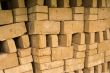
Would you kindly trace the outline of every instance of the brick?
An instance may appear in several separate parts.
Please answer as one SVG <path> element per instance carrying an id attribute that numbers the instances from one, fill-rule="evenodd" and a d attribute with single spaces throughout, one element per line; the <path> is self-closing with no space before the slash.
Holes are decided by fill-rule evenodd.
<path id="1" fill-rule="evenodd" d="M 59 42 L 59 46 L 64 46 L 62 47 L 67 46 L 71 46 L 72 44 L 72 40 L 71 42 L 72 38 L 72 34 L 65 34 L 63 35 L 58 35 L 59 37 L 58 36 L 59 40 L 58 38 Z"/>
<path id="2" fill-rule="evenodd" d="M 59 21 L 66 20 L 72 20 L 72 9 L 68 8 L 49 8 L 49 20 L 55 20 Z M 62 14 L 62 12 L 63 12 L 63 13 Z M 65 17 L 65 15 L 66 15 L 66 16 Z"/>
<path id="3" fill-rule="evenodd" d="M 30 22 L 26 25 L 28 25 L 28 28 L 29 34 L 33 35 L 31 34 L 58 34 L 60 31 L 60 22 L 52 21 L 36 21 L 34 22 Z M 52 28 L 52 29 L 51 30 L 51 28 Z"/>
<path id="4" fill-rule="evenodd" d="M 84 67 L 84 58 L 80 59 L 71 59 L 65 60 L 65 72 L 71 72 L 77 70 L 83 69 Z"/>
<path id="5" fill-rule="evenodd" d="M 104 40 L 109 40 L 110 38 L 110 32 L 108 28 L 107 31 L 106 29 L 103 33 L 104 37 Z"/>
<path id="6" fill-rule="evenodd" d="M 97 54 L 97 52 L 98 54 L 97 49 L 92 49 L 90 50 L 86 50 L 86 54 L 87 56 L 91 56 Z"/>
<path id="7" fill-rule="evenodd" d="M 78 59 L 86 57 L 85 56 L 85 51 L 77 52 L 76 50 L 74 53 L 74 58 Z"/>
<path id="8" fill-rule="evenodd" d="M 98 44 L 99 43 L 104 41 L 103 32 L 96 32 L 95 36 L 95 40 Z"/>
<path id="9" fill-rule="evenodd" d="M 13 39 L 8 39 L 10 40 L 3 41 L 3 48 L 6 53 L 13 53 L 17 51 L 15 43 Z"/>
<path id="10" fill-rule="evenodd" d="M 23 58 L 20 57 L 18 58 L 21 65 L 24 64 L 30 63 L 33 62 L 32 56 L 30 55 L 31 56 L 21 57 Z"/>
<path id="11" fill-rule="evenodd" d="M 109 50 L 110 50 L 110 46 L 109 45 L 110 41 L 108 40 L 107 40 L 103 42 L 98 44 L 98 48 L 97 48 L 99 53 L 102 52 Z"/>
<path id="12" fill-rule="evenodd" d="M 110 19 L 108 17 L 105 21 L 104 19 L 104 23 L 110 23 Z M 105 29 L 106 27 L 105 31 L 106 30 L 110 28 L 110 24 L 106 24 Z"/>
<path id="13" fill-rule="evenodd" d="M 41 63 L 39 64 L 44 63 L 52 62 L 51 61 L 51 57 L 49 56 L 43 56 L 41 57 L 33 56 L 33 59 L 35 63 Z"/>
<path id="14" fill-rule="evenodd" d="M 84 58 L 79 58 L 81 59 L 69 59 L 65 60 L 65 65 L 69 65 L 80 64 L 84 63 Z"/>
<path id="15" fill-rule="evenodd" d="M 40 73 L 63 73 L 64 72 L 64 68 L 63 67 L 60 67 L 52 69 L 48 70 L 40 71 L 35 71 L 35 73 L 39 72 Z"/>
<path id="16" fill-rule="evenodd" d="M 63 34 L 72 34 L 73 32 L 73 27 L 72 27 L 73 25 L 72 21 L 64 21 L 62 22 L 61 23 L 61 29 L 60 33 Z"/>
<path id="17" fill-rule="evenodd" d="M 28 48 L 24 49 L 18 49 L 18 56 L 20 57 L 24 57 L 32 55 L 31 54 L 31 48 Z"/>
<path id="18" fill-rule="evenodd" d="M 20 8 L 25 7 L 25 1 L 23 0 L 14 0 L 10 1 L 12 2 L 12 7 L 15 8 Z"/>
<path id="19" fill-rule="evenodd" d="M 30 40 L 32 48 L 45 48 L 46 46 L 46 35 L 31 35 L 30 38 Z"/>
<path id="20" fill-rule="evenodd" d="M 87 43 L 86 48 L 90 50 L 90 49 L 94 49 L 98 48 L 98 44 L 96 43 L 92 43 L 94 44 L 88 44 Z"/>
<path id="21" fill-rule="evenodd" d="M 85 21 L 85 32 L 96 32 L 97 30 L 96 31 L 96 26 L 98 22 L 96 21 Z"/>
<path id="22" fill-rule="evenodd" d="M 18 66 L 18 62 L 17 55 L 16 53 L 11 53 L 13 54 L 1 54 L 0 57 L 1 58 L 0 61 L 0 69 L 4 69 L 12 67 Z M 9 58 L 10 58 L 10 59 L 9 60 Z"/>
<path id="23" fill-rule="evenodd" d="M 90 15 L 88 14 L 93 15 L 98 15 L 98 8 L 85 8 L 85 14 Z"/>
<path id="24" fill-rule="evenodd" d="M 105 51 L 105 56 L 110 56 L 110 52 L 109 54 L 110 50 L 106 50 L 108 51 Z"/>
<path id="25" fill-rule="evenodd" d="M 23 35 L 19 37 L 18 38 L 18 46 L 21 48 L 28 48 L 30 46 L 29 37 L 28 35 Z"/>
<path id="26" fill-rule="evenodd" d="M 21 73 L 33 70 L 32 65 L 33 64 L 30 63 L 22 65 L 19 66 L 19 70 Z"/>
<path id="27" fill-rule="evenodd" d="M 93 4 L 92 2 L 92 7 L 95 7 L 93 8 L 97 7 L 98 2 L 96 1 L 98 0 L 92 0 Z"/>
<path id="28" fill-rule="evenodd" d="M 98 44 L 96 43 L 92 44 L 87 44 L 86 47 L 87 50 L 97 49 L 98 48 Z"/>
<path id="29" fill-rule="evenodd" d="M 57 0 L 46 0 L 46 5 L 48 5 L 50 7 L 57 7 L 57 2 L 58 4 Z"/>
<path id="30" fill-rule="evenodd" d="M 51 55 L 51 51 L 50 47 L 45 47 L 47 48 L 40 49 L 36 48 L 32 48 L 32 55 L 37 56 L 47 56 Z"/>
<path id="31" fill-rule="evenodd" d="M 71 34 L 81 32 L 85 31 L 84 30 L 84 21 L 63 21 L 61 24 L 61 29 L 60 33 L 63 34 Z"/>
<path id="32" fill-rule="evenodd" d="M 25 15 L 27 14 L 27 8 L 16 8 L 12 10 L 14 11 L 13 12 L 14 16 Z"/>
<path id="33" fill-rule="evenodd" d="M 100 42 L 102 43 L 98 43 L 98 49 L 97 47 L 98 53 L 106 52 L 105 51 L 107 50 L 107 46 L 105 42 Z"/>
<path id="34" fill-rule="evenodd" d="M 27 15 L 20 15 L 18 16 L 14 16 L 14 22 L 19 22 L 28 21 L 28 19 Z"/>
<path id="35" fill-rule="evenodd" d="M 3 70 L 0 70 L 0 73 L 4 73 Z"/>
<path id="36" fill-rule="evenodd" d="M 73 56 L 73 47 L 60 47 L 58 48 L 52 48 L 52 61 L 64 59 L 72 58 Z M 68 55 L 67 56 L 67 54 L 68 54 Z"/>
<path id="37" fill-rule="evenodd" d="M 85 33 L 75 33 L 77 34 L 73 34 L 73 39 L 72 37 L 73 43 L 78 44 L 85 44 Z"/>
<path id="38" fill-rule="evenodd" d="M 83 14 L 84 12 L 84 7 L 74 7 L 73 9 L 73 13 L 78 14 Z M 79 0 L 77 0 L 77 1 L 78 1 Z"/>
<path id="39" fill-rule="evenodd" d="M 107 14 L 107 8 L 98 8 L 98 19 L 106 19 L 108 17 Z"/>
<path id="40" fill-rule="evenodd" d="M 110 56 L 106 56 L 105 58 L 105 62 L 109 62 L 110 60 Z"/>
<path id="41" fill-rule="evenodd" d="M 33 7 L 28 8 L 28 14 L 34 13 L 38 13 L 36 12 L 41 13 L 48 13 L 48 6 L 44 6 L 34 5 L 36 6 L 31 6 Z"/>
<path id="42" fill-rule="evenodd" d="M 0 10 L 0 17 L 3 19 L 0 19 L 0 25 L 3 25 L 13 23 L 12 11 L 10 10 Z"/>
<path id="43" fill-rule="evenodd" d="M 73 28 L 73 33 L 79 33 L 84 31 L 84 21 L 74 21 L 72 22 Z"/>
<path id="44" fill-rule="evenodd" d="M 26 6 L 27 4 L 27 7 L 32 7 L 36 5 L 43 6 L 44 4 L 44 0 L 28 0 L 25 2 L 27 2 Z"/>
<path id="45" fill-rule="evenodd" d="M 48 14 L 46 13 L 31 13 L 33 14 L 29 14 L 29 21 L 42 20 L 48 20 Z"/>
<path id="46" fill-rule="evenodd" d="M 70 7 L 69 4 L 69 0 L 59 0 L 58 3 L 58 7 Z"/>
<path id="47" fill-rule="evenodd" d="M 76 20 L 80 21 L 81 19 L 83 22 L 84 18 L 84 14 L 74 14 L 73 19 Z"/>
<path id="48" fill-rule="evenodd" d="M 58 47 L 58 36 L 56 35 L 48 35 L 47 38 L 47 46 L 52 47 Z"/>
<path id="49" fill-rule="evenodd" d="M 83 19 L 88 20 L 97 20 L 98 19 L 98 15 L 85 15 L 85 18 Z"/>
<path id="50" fill-rule="evenodd" d="M 5 73 L 20 73 L 19 68 L 19 66 L 15 67 L 7 69 L 4 70 Z"/>
<path id="51" fill-rule="evenodd" d="M 64 61 L 62 60 L 58 60 L 60 61 L 56 61 L 48 63 L 37 64 L 37 63 L 34 64 L 36 69 L 37 66 L 38 68 L 38 69 L 42 70 L 46 70 L 56 68 L 63 66 L 64 66 Z"/>
<path id="52" fill-rule="evenodd" d="M 107 7 L 110 7 L 110 1 L 109 0 L 105 0 L 107 1 Z"/>
<path id="53" fill-rule="evenodd" d="M 97 54 L 92 56 L 86 56 L 85 63 L 85 67 L 91 67 L 104 63 L 104 54 L 103 53 L 99 53 L 101 54 Z"/>
<path id="54" fill-rule="evenodd" d="M 76 5 L 78 6 L 82 6 L 82 0 L 76 0 Z"/>
<path id="55" fill-rule="evenodd" d="M 95 42 L 95 33 L 85 33 L 85 40 L 86 44 L 94 44 Z"/>
<path id="56" fill-rule="evenodd" d="M 95 68 L 94 68 L 96 73 L 101 73 L 102 71 L 102 65 L 97 65 L 99 66 L 95 66 Z"/>
<path id="57" fill-rule="evenodd" d="M 61 55 L 62 53 L 62 58 L 65 59 L 73 58 L 73 47 L 71 46 L 69 47 L 61 47 L 62 50 Z"/>
<path id="58" fill-rule="evenodd" d="M 94 73 L 95 72 L 94 67 L 89 67 L 91 68 L 86 68 L 84 69 L 84 73 Z"/>
<path id="59" fill-rule="evenodd" d="M 26 28 L 24 23 L 22 21 L 21 23 L 17 23 L 3 26 L 0 27 L 1 31 L 0 29 L 0 35 L 1 33 L 0 37 L 0 41 L 2 41 L 13 38 L 20 36 L 25 33 L 26 33 Z M 11 31 L 10 32 L 10 30 L 11 30 Z M 18 32 L 18 30 L 19 30 L 19 31 Z M 10 34 L 9 35 L 9 33 L 10 33 Z"/>
<path id="60" fill-rule="evenodd" d="M 52 61 L 59 60 L 63 59 L 62 58 L 62 52 L 61 54 L 62 50 L 59 46 L 58 48 L 52 48 Z"/>
<path id="61" fill-rule="evenodd" d="M 85 51 L 86 49 L 86 45 L 85 45 L 73 44 L 74 48 L 74 50 L 80 52 L 78 51 L 82 52 L 80 51 Z"/>
<path id="62" fill-rule="evenodd" d="M 105 26 L 106 24 L 102 21 L 104 20 L 100 20 L 96 21 L 97 20 L 93 21 L 85 21 L 85 32 L 97 32 L 105 30 Z M 99 24 L 100 24 L 100 25 L 99 26 Z"/>

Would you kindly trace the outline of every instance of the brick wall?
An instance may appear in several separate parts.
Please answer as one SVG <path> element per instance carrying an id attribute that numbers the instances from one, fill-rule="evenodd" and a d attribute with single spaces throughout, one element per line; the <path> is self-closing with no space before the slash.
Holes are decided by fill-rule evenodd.
<path id="1" fill-rule="evenodd" d="M 5 0 L 1 0 L 0 3 L 0 73 L 110 73 L 110 68 L 109 70 L 110 62 L 110 45 L 109 47 L 110 41 L 110 24 L 109 26 L 110 18 L 110 1 L 108 0 L 10 0 L 12 1 Z"/>

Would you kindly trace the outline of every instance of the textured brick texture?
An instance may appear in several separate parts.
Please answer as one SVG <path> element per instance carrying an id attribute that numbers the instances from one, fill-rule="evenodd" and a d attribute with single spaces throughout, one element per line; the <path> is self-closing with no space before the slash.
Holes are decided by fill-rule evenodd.
<path id="1" fill-rule="evenodd" d="M 0 73 L 110 73 L 110 23 L 110 0 L 0 0 Z"/>

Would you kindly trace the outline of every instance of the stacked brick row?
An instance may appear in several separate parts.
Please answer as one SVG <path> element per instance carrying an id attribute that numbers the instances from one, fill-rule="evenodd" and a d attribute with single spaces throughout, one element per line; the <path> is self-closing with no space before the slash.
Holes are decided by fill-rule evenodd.
<path id="1" fill-rule="evenodd" d="M 31 62 L 33 61 L 31 53 L 31 49 L 29 39 L 27 32 L 26 26 L 25 25 L 25 21 L 28 21 L 27 13 L 27 9 L 26 9 L 24 0 L 11 0 L 13 1 L 5 0 L 1 0 L 0 3 L 0 8 L 1 6 L 0 11 L 0 73 L 33 73 L 33 70 Z"/>

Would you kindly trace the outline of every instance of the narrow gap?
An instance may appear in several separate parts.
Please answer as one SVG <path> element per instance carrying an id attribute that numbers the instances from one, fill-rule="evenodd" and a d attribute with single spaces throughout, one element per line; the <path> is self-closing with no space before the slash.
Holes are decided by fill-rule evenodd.
<path id="1" fill-rule="evenodd" d="M 1 42 L 0 40 L 0 54 L 3 53 L 4 53 L 3 44 L 2 40 Z"/>
<path id="2" fill-rule="evenodd" d="M 1 6 L 2 10 L 7 10 L 12 9 L 11 2 L 6 0 L 2 0 L 4 1 L 1 1 Z"/>
<path id="3" fill-rule="evenodd" d="M 84 7 L 92 7 L 92 0 L 83 0 L 83 3 Z"/>
<path id="4" fill-rule="evenodd" d="M 44 5 L 46 6 L 50 6 L 50 2 L 49 4 L 50 0 L 44 0 Z"/>
<path id="5" fill-rule="evenodd" d="M 19 46 L 18 40 L 18 37 L 17 37 L 13 39 L 17 48 L 21 48 Z"/>
<path id="6" fill-rule="evenodd" d="M 100 8 L 102 4 L 102 0 L 97 0 L 97 7 Z"/>
<path id="7" fill-rule="evenodd" d="M 63 7 L 64 5 L 64 1 L 62 0 L 57 0 L 57 6 L 59 7 Z"/>
<path id="8" fill-rule="evenodd" d="M 76 2 L 78 1 L 74 0 L 69 0 L 69 3 L 70 7 L 75 7 L 76 6 Z"/>
<path id="9" fill-rule="evenodd" d="M 47 42 L 46 46 L 49 47 L 49 44 L 48 41 L 49 43 L 48 39 L 49 41 L 48 36 L 50 35 L 46 35 L 46 44 Z"/>
<path id="10" fill-rule="evenodd" d="M 25 0 L 25 6 L 28 7 L 28 0 Z"/>

